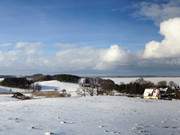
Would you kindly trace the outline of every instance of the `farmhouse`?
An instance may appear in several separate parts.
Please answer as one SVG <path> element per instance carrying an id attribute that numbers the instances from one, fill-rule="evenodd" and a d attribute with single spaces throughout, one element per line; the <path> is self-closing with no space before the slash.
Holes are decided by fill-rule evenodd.
<path id="1" fill-rule="evenodd" d="M 145 89 L 143 96 L 145 99 L 160 99 L 161 95 L 160 97 L 160 90 L 156 88 L 153 89 L 153 88 L 149 89 Z"/>

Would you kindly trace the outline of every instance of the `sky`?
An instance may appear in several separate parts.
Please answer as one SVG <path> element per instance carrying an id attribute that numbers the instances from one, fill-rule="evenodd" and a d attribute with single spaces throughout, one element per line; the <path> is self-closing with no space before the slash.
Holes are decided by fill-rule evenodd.
<path id="1" fill-rule="evenodd" d="M 180 0 L 102 0 L 45 0 L 0 0 L 0 74 L 28 74 L 43 73 L 48 74 L 63 73 L 84 74 L 107 75 L 180 75 L 180 28 Z"/>

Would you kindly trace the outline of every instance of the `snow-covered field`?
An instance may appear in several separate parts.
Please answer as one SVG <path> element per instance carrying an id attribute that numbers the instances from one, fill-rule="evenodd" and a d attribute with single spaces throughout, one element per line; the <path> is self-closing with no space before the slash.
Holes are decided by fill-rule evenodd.
<path id="1" fill-rule="evenodd" d="M 106 96 L 90 97 L 53 98 L 48 98 L 31 100 L 21 101 L 16 101 L 14 98 L 11 102 L 11 98 L 5 95 L 0 97 L 0 116 L 0 134 L 5 135 L 43 135 L 47 132 L 52 132 L 58 135 L 162 135 L 179 135 L 180 131 L 180 101 L 174 100 L 170 101 L 156 100 L 146 100 L 137 98 L 117 97 Z"/>
<path id="2" fill-rule="evenodd" d="M 53 80 L 49 81 L 44 81 L 34 83 L 37 84 L 41 86 L 41 91 L 52 91 L 56 90 L 60 91 L 64 89 L 73 96 L 76 96 L 77 95 L 76 91 L 79 89 L 79 85 L 74 83 L 61 82 L 56 80 Z"/>
<path id="3" fill-rule="evenodd" d="M 158 83 L 160 81 L 165 81 L 170 82 L 168 81 L 173 81 L 178 84 L 180 85 L 180 77 L 143 77 L 144 80 L 150 81 L 154 83 Z M 138 79 L 138 77 L 106 77 L 103 79 L 110 79 L 114 81 L 115 83 L 119 84 L 123 82 L 124 83 L 128 83 L 134 81 Z"/>
<path id="4" fill-rule="evenodd" d="M 79 97 L 61 98 L 46 98 L 27 100 L 22 101 L 12 98 L 11 95 L 7 95 L 3 94 L 5 95 L 0 95 L 0 126 L 0 135 L 26 135 L 24 134 L 33 135 L 43 135 L 50 132 L 55 133 L 55 135 L 161 135 L 159 134 L 168 135 L 179 135 L 180 129 L 180 101 L 178 100 L 167 101 L 161 100 L 147 100 L 138 98 L 134 98 L 110 96 Z M 78 84 L 60 82 L 55 80 L 50 81 L 36 82 L 42 87 L 42 91 L 51 91 L 55 89 L 58 90 L 66 89 L 70 93 L 76 93 L 77 89 L 79 88 Z M 23 89 L 10 88 L 1 86 L 0 91 L 7 90 L 17 91 Z M 118 83 L 123 81 L 121 79 L 127 80 L 127 78 L 109 78 Z M 166 78 L 166 82 L 172 80 L 178 83 L 178 78 Z M 156 81 L 165 80 L 165 78 L 153 78 L 153 82 Z M 128 82 L 133 81 L 138 78 L 129 78 Z M 146 78 L 144 79 L 152 81 L 151 78 Z"/>

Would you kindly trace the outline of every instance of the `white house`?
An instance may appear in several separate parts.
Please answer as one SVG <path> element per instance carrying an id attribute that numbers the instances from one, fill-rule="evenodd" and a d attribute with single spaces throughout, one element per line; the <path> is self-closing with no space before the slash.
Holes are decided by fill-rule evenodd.
<path id="1" fill-rule="evenodd" d="M 145 99 L 159 99 L 160 97 L 160 90 L 156 88 L 153 89 L 153 88 L 149 89 L 145 89 L 143 96 Z"/>

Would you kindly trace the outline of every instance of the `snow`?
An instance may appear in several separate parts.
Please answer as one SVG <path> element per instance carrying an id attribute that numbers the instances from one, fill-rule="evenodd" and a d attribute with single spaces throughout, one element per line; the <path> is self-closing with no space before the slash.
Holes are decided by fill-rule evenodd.
<path id="1" fill-rule="evenodd" d="M 10 91 L 10 89 L 6 89 L 0 86 L 0 93 L 9 93 Z"/>
<path id="2" fill-rule="evenodd" d="M 34 83 L 37 84 L 41 86 L 41 91 L 52 91 L 56 90 L 60 91 L 64 89 L 66 90 L 66 92 L 71 94 L 71 96 L 75 96 L 77 95 L 76 92 L 79 88 L 79 85 L 74 83 L 61 82 L 56 80 L 52 80 L 50 81 L 44 81 Z"/>
<path id="3" fill-rule="evenodd" d="M 0 78 L 0 82 L 2 82 L 4 79 L 5 78 Z"/>
<path id="4" fill-rule="evenodd" d="M 0 115 L 1 113 L 0 122 L 0 134 L 7 135 L 22 135 L 26 134 L 31 135 L 42 135 L 54 133 L 56 135 L 124 135 L 155 135 L 159 134 L 168 135 L 179 135 L 180 129 L 180 101 L 176 100 L 169 101 L 159 100 L 148 100 L 137 98 L 131 98 L 118 96 L 106 96 L 84 97 L 58 98 L 48 98 L 32 100 L 20 101 L 9 100 L 7 95 L 5 99 L 2 94 L 1 98 L 5 100 L 0 102 Z"/>
<path id="5" fill-rule="evenodd" d="M 10 87 L 0 86 L 0 93 L 8 93 L 15 92 L 28 93 L 33 91 L 31 90 L 26 89 L 16 88 Z"/>
<path id="6" fill-rule="evenodd" d="M 0 103 L 3 102 L 12 101 L 16 101 L 19 100 L 11 97 L 13 95 L 9 94 L 0 94 Z"/>
<path id="7" fill-rule="evenodd" d="M 160 81 L 165 81 L 170 82 L 168 81 L 173 81 L 179 85 L 180 85 L 180 77 L 143 77 L 144 80 L 150 81 L 154 83 L 158 83 Z M 114 81 L 115 83 L 119 84 L 123 82 L 124 83 L 128 83 L 134 81 L 138 79 L 138 77 L 106 77 L 103 79 L 110 79 Z"/>

